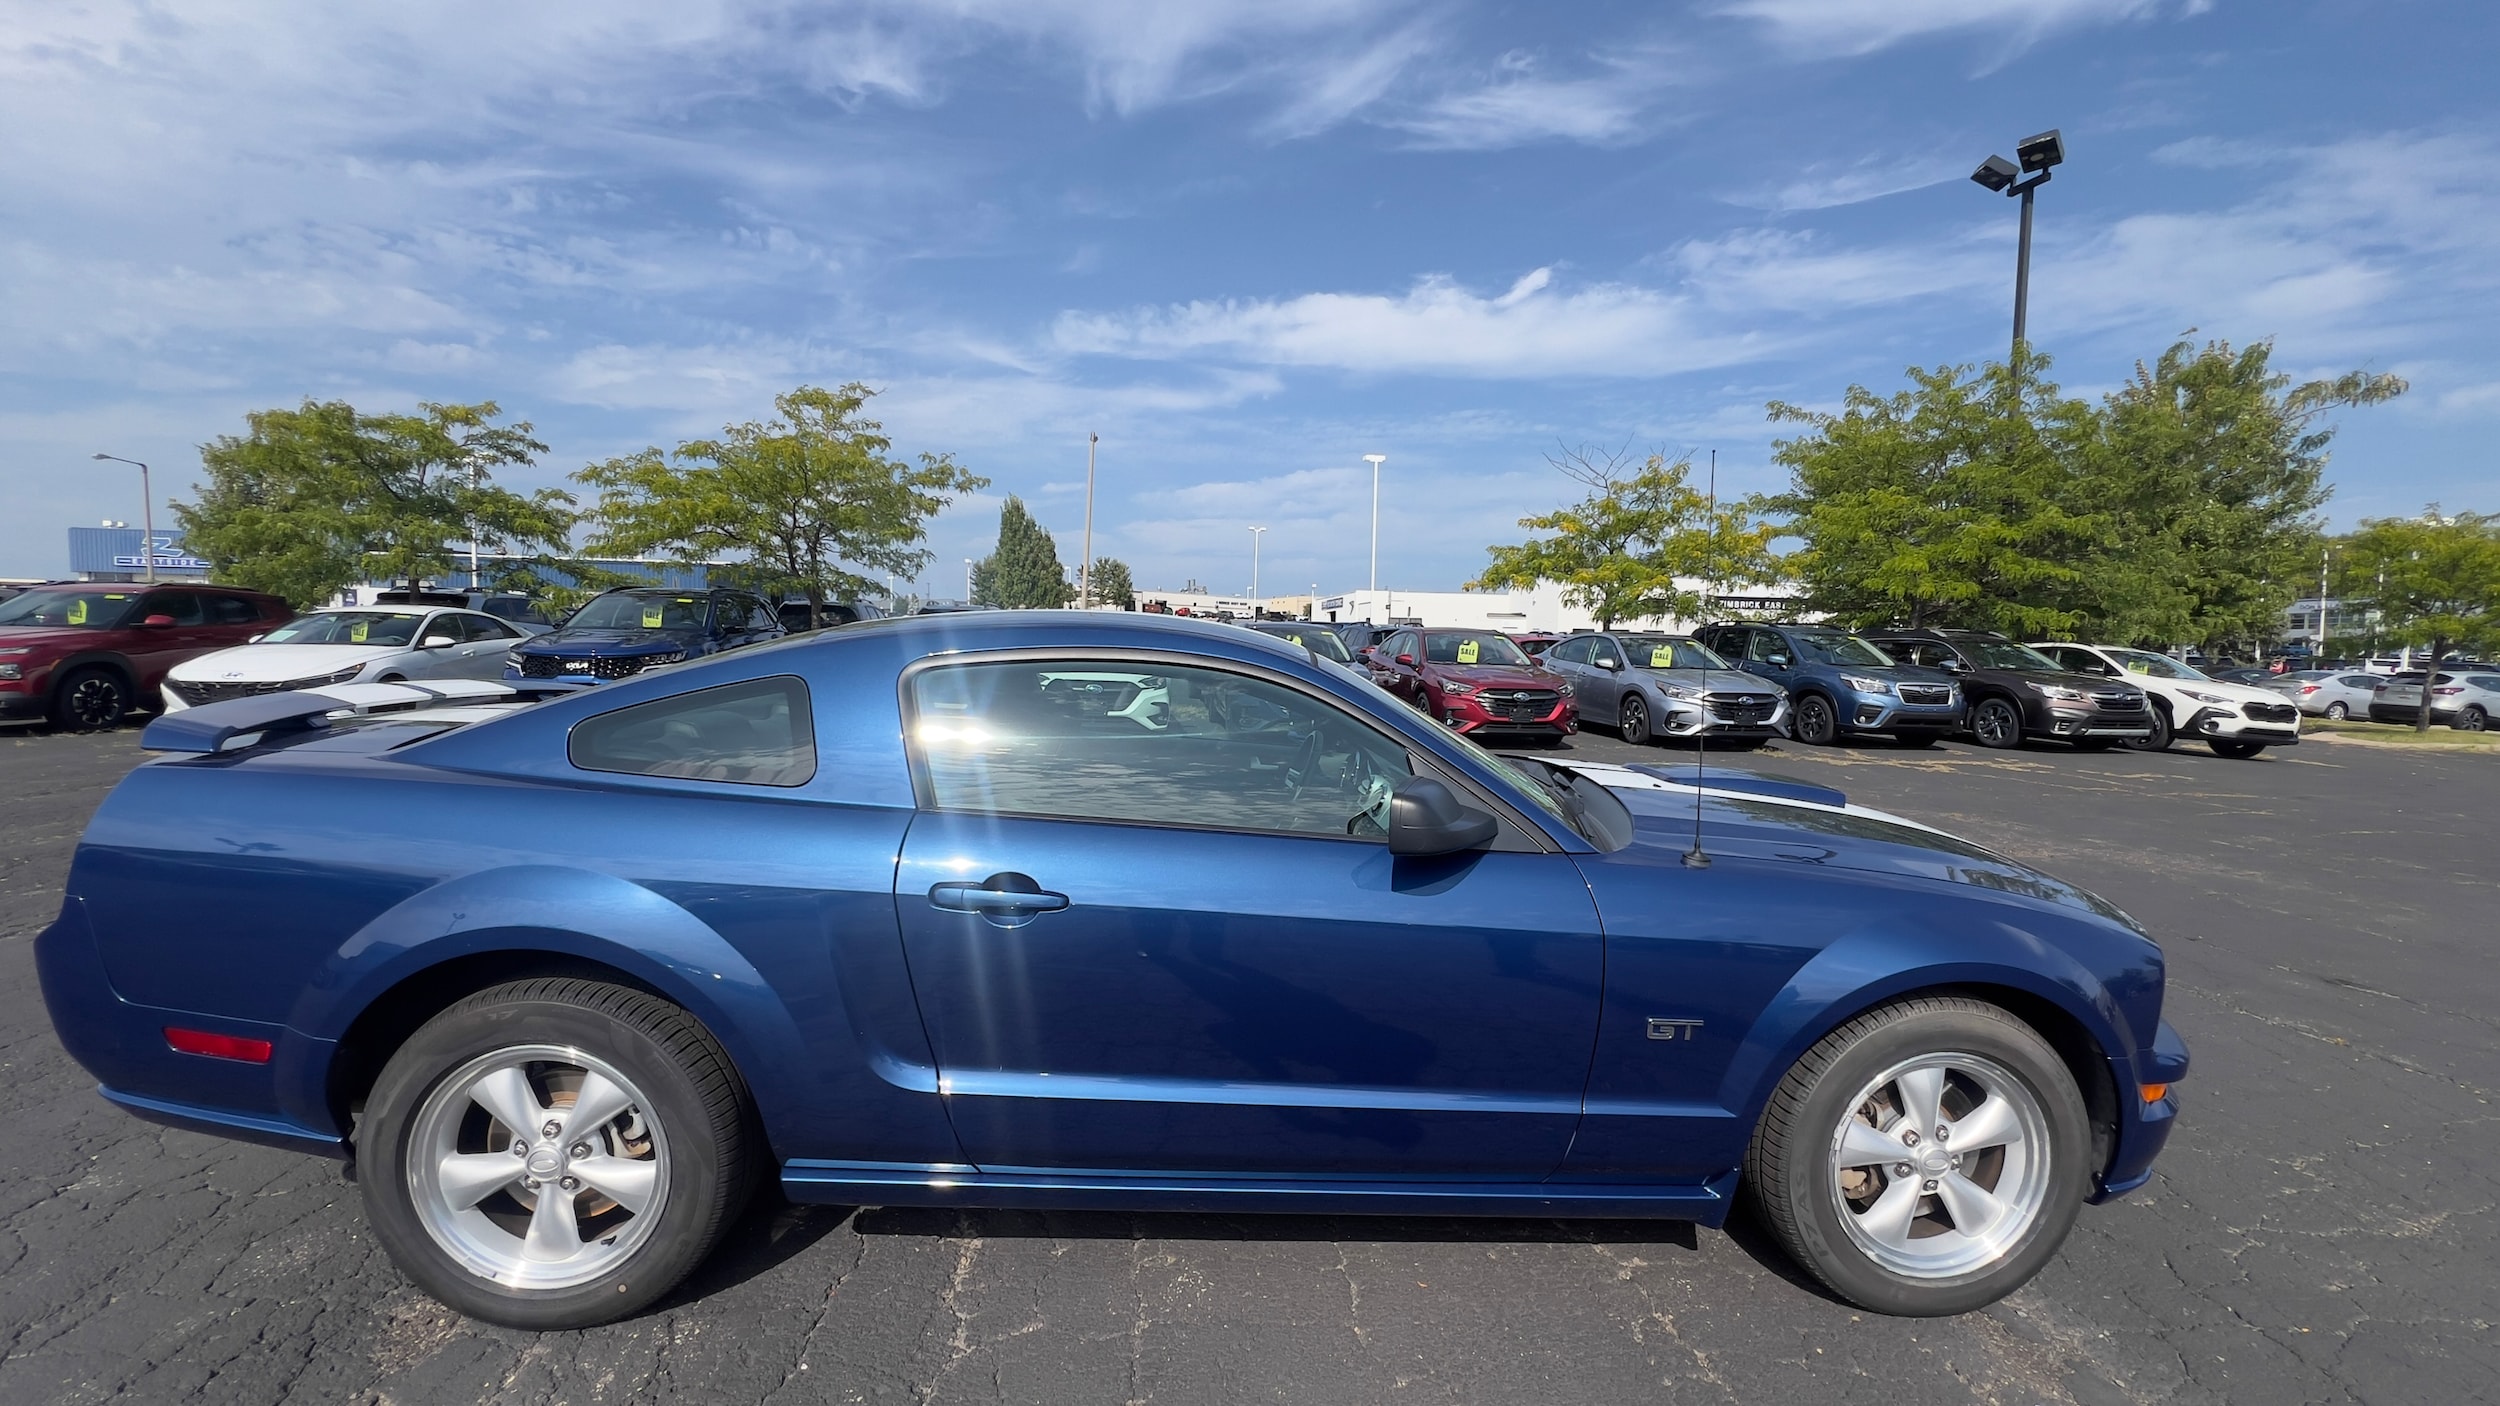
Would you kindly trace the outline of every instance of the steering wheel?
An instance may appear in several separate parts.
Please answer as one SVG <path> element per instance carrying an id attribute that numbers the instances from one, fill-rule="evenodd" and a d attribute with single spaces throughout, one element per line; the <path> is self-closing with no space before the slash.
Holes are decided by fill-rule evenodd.
<path id="1" fill-rule="evenodd" d="M 1285 776 L 1292 800 L 1299 801 L 1318 764 L 1321 751 L 1321 731 L 1315 725 L 1297 753 L 1295 760 L 1286 768 Z"/>

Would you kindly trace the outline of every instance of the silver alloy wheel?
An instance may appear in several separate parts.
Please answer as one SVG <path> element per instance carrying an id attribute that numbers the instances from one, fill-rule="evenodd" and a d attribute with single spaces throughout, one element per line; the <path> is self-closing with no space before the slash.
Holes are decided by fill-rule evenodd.
<path id="1" fill-rule="evenodd" d="M 573 1047 L 530 1045 L 500 1049 L 471 1060 L 435 1084 L 413 1118 L 407 1145 L 407 1182 L 418 1219 L 439 1246 L 468 1271 L 514 1290 L 561 1290 L 609 1273 L 652 1236 L 668 1191 L 669 1158 L 666 1136 L 636 1085 L 605 1061 Z"/>
<path id="2" fill-rule="evenodd" d="M 2047 1115 L 2029 1087 L 2003 1065 L 1977 1054 L 1946 1052 L 1917 1056 L 1885 1070 L 1862 1089 L 1831 1136 L 1830 1186 L 1842 1224 L 1852 1242 L 1878 1267 L 1914 1279 L 1951 1279 L 1983 1269 L 2010 1252 L 2040 1218 L 2052 1183 Z"/>
<path id="3" fill-rule="evenodd" d="M 2349 708 L 2343 703 L 2339 701 L 2330 704 L 2325 711 L 2325 716 L 2331 720 L 2341 721 L 2347 719 L 2349 715 Z"/>

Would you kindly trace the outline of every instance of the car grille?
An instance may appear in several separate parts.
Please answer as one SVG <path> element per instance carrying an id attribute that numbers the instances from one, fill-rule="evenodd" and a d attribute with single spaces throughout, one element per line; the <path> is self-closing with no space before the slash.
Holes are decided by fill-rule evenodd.
<path id="1" fill-rule="evenodd" d="M 1478 704 L 1495 717 L 1510 721 L 1526 722 L 1541 721 L 1554 711 L 1559 696 L 1551 690 L 1504 690 L 1480 692 L 1477 697 Z"/>
<path id="2" fill-rule="evenodd" d="M 1707 695 L 1706 701 L 1710 715 L 1717 721 L 1742 725 L 1767 725 L 1777 708 L 1776 699 L 1770 696 L 1755 694 L 1715 694 Z"/>
<path id="3" fill-rule="evenodd" d="M 1940 706 L 1951 702 L 1952 692 L 1950 686 L 1942 685 L 1905 683 L 1898 686 L 1898 692 L 1903 704 L 1918 706 Z"/>
<path id="4" fill-rule="evenodd" d="M 2104 690 L 2093 694 L 2093 700 L 2099 709 L 2106 712 L 2139 713 L 2145 711 L 2145 700 L 2142 694 L 2130 691 Z"/>
<path id="5" fill-rule="evenodd" d="M 554 655 L 533 654 L 522 656 L 520 671 L 524 678 L 554 678 L 563 674 L 565 661 Z"/>
<path id="6" fill-rule="evenodd" d="M 2281 724 L 2293 723 L 2297 720 L 2298 712 L 2297 708 L 2289 704 L 2247 703 L 2241 710 L 2245 717 L 2254 721 Z"/>
<path id="7" fill-rule="evenodd" d="M 235 682 L 203 682 L 167 679 L 165 686 L 188 706 L 197 706 L 244 697 L 260 696 L 343 683 L 351 680 L 359 670 L 351 669 L 331 674 L 285 681 Z"/>

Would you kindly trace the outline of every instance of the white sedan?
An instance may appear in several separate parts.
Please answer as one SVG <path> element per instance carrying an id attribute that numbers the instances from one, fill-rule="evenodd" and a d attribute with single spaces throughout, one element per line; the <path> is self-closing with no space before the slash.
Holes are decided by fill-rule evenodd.
<path id="1" fill-rule="evenodd" d="M 170 669 L 161 691 L 168 712 L 236 697 L 332 685 L 456 678 L 490 680 L 501 678 L 505 653 L 527 635 L 501 619 L 475 610 L 413 606 L 370 606 L 325 609 L 303 615 L 247 644 L 199 656 Z"/>

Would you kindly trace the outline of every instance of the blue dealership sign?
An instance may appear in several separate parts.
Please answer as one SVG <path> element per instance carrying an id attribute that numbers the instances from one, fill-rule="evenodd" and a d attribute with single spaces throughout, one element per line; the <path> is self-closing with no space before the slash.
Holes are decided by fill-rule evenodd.
<path id="1" fill-rule="evenodd" d="M 148 569 L 149 533 L 134 528 L 74 527 L 68 530 L 71 571 L 83 576 L 144 575 Z M 159 576 L 206 576 L 212 563 L 189 553 L 178 532 L 158 532 L 153 536 L 154 569 Z"/>

